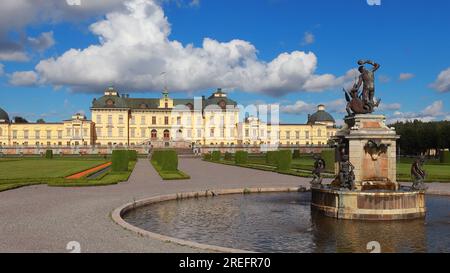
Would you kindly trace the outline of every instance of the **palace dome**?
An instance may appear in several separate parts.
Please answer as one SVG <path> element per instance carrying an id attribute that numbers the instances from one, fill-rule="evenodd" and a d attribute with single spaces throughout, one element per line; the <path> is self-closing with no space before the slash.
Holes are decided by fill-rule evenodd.
<path id="1" fill-rule="evenodd" d="M 10 122 L 9 121 L 9 117 L 6 111 L 4 111 L 1 107 L 0 109 L 0 123 Z"/>
<path id="2" fill-rule="evenodd" d="M 319 105 L 318 108 L 318 110 L 313 114 L 308 117 L 308 124 L 323 123 L 335 123 L 335 120 L 332 115 L 325 111 L 325 106 L 323 105 Z"/>

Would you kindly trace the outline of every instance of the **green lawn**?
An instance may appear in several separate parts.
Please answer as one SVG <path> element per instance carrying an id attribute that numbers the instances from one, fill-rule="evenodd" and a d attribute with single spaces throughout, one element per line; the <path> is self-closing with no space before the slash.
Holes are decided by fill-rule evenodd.
<path id="1" fill-rule="evenodd" d="M 162 171 L 160 166 L 154 160 L 150 160 L 152 165 L 158 173 L 163 180 L 181 180 L 190 179 L 190 176 L 183 172 L 179 170 L 175 171 L 168 172 L 166 171 Z"/>
<path id="2" fill-rule="evenodd" d="M 4 158 L 0 160 L 0 191 L 16 188 L 29 185 L 40 184 L 47 184 L 50 186 L 91 186 L 115 184 L 122 181 L 126 181 L 134 168 L 136 162 L 130 162 L 129 171 L 125 172 L 117 173 L 109 171 L 95 179 L 89 179 L 85 178 L 76 180 L 68 180 L 64 177 L 92 168 L 108 161 L 103 158 L 56 158 L 52 159 L 36 158 Z"/>

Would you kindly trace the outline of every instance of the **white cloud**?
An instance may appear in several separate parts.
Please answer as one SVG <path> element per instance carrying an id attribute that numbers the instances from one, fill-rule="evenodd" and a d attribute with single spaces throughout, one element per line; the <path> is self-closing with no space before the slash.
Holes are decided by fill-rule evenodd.
<path id="1" fill-rule="evenodd" d="M 415 75 L 411 73 L 400 73 L 399 78 L 400 81 L 405 81 L 411 79 L 415 77 Z"/>
<path id="2" fill-rule="evenodd" d="M 345 107 L 346 107 L 346 103 L 344 99 L 339 99 L 331 101 L 322 103 L 308 103 L 301 100 L 296 101 L 294 104 L 288 105 L 281 105 L 279 110 L 283 113 L 300 115 L 301 114 L 309 114 L 314 113 L 317 109 L 317 105 L 321 104 L 325 105 L 327 112 L 334 113 L 342 113 L 346 112 Z"/>
<path id="3" fill-rule="evenodd" d="M 1 62 L 0 64 L 0 76 L 3 76 L 4 72 L 4 66 Z"/>
<path id="4" fill-rule="evenodd" d="M 385 75 L 380 75 L 378 78 L 378 80 L 382 83 L 387 83 L 391 81 L 390 77 L 389 77 Z"/>
<path id="5" fill-rule="evenodd" d="M 378 108 L 379 111 L 389 111 L 400 110 L 401 106 L 401 104 L 399 103 L 393 103 L 389 104 L 381 103 Z"/>
<path id="6" fill-rule="evenodd" d="M 196 7 L 200 6 L 200 0 L 190 0 L 192 1 L 188 4 L 191 6 Z"/>
<path id="7" fill-rule="evenodd" d="M 23 71 L 21 72 L 14 72 L 10 77 L 9 83 L 15 86 L 32 86 L 37 84 L 38 82 L 38 76 L 36 72 L 32 71 Z"/>
<path id="8" fill-rule="evenodd" d="M 267 62 L 257 58 L 257 49 L 249 42 L 237 39 L 227 42 L 220 42 L 210 38 L 205 38 L 201 47 L 195 47 L 191 44 L 184 45 L 177 41 L 169 39 L 171 27 L 161 7 L 152 0 L 136 0 L 125 3 L 125 9 L 108 13 L 105 18 L 91 25 L 90 30 L 99 37 L 99 44 L 91 45 L 83 49 L 70 49 L 58 57 L 43 60 L 34 68 L 43 83 L 60 86 L 64 85 L 69 86 L 74 90 L 97 91 L 112 83 L 119 88 L 132 89 L 128 91 L 160 90 L 164 85 L 164 79 L 160 76 L 162 72 L 166 72 L 166 78 L 171 91 L 185 91 L 200 90 L 218 87 L 234 89 L 250 92 L 262 92 L 276 97 L 294 91 L 321 91 L 338 87 L 344 85 L 354 77 L 355 71 L 351 70 L 339 77 L 329 74 L 315 74 L 318 63 L 316 55 L 311 52 L 294 51 L 289 53 L 282 53 L 274 59 Z"/>
<path id="9" fill-rule="evenodd" d="M 28 61 L 29 58 L 28 57 L 26 53 L 20 50 L 14 50 L 6 49 L 2 50 L 0 47 L 0 61 L 20 61 L 18 62 Z"/>
<path id="10" fill-rule="evenodd" d="M 314 43 L 315 39 L 315 37 L 313 33 L 309 32 L 305 32 L 304 35 L 302 42 L 302 45 L 309 45 Z"/>
<path id="11" fill-rule="evenodd" d="M 433 88 L 439 91 L 440 92 L 450 92 L 450 66 L 449 68 L 441 72 L 438 76 L 435 82 L 430 85 Z"/>
<path id="12" fill-rule="evenodd" d="M 55 44 L 55 41 L 53 37 L 53 32 L 51 31 L 49 32 L 45 32 L 41 33 L 38 37 L 29 37 L 28 40 L 29 45 L 34 49 L 40 52 L 42 52 L 51 47 Z"/>
<path id="13" fill-rule="evenodd" d="M 426 122 L 432 121 L 437 119 L 439 117 L 447 115 L 443 110 L 443 101 L 435 101 L 430 105 L 425 108 L 419 112 L 405 112 L 395 111 L 392 116 L 388 119 L 388 123 L 402 122 L 416 120 L 420 120 Z"/>

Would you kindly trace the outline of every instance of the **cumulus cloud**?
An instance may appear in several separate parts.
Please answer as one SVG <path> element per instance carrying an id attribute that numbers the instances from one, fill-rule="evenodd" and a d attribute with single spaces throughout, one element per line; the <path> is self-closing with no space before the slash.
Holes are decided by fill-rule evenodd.
<path id="1" fill-rule="evenodd" d="M 400 110 L 401 106 L 401 104 L 399 103 L 390 103 L 392 104 L 381 103 L 378 108 L 379 111 L 395 111 Z"/>
<path id="2" fill-rule="evenodd" d="M 159 90 L 163 87 L 165 81 L 161 75 L 163 71 L 169 87 L 172 91 L 184 91 L 201 90 L 217 87 L 236 89 L 249 92 L 261 92 L 273 96 L 279 96 L 296 91 L 321 91 L 341 86 L 353 79 L 355 71 L 351 70 L 341 77 L 330 74 L 315 74 L 318 64 L 317 56 L 312 52 L 295 51 L 282 53 L 272 60 L 268 62 L 259 59 L 257 55 L 258 51 L 250 42 L 238 39 L 223 43 L 210 38 L 204 38 L 201 48 L 190 44 L 184 45 L 178 41 L 169 39 L 171 27 L 160 5 L 150 0 L 134 0 L 124 3 L 126 8 L 108 13 L 105 18 L 92 24 L 89 30 L 99 38 L 99 43 L 91 45 L 83 49 L 70 49 L 58 57 L 42 60 L 34 69 L 43 83 L 59 86 L 70 86 L 73 90 L 98 91 L 111 84 L 134 91 Z"/>
<path id="3" fill-rule="evenodd" d="M 29 45 L 34 49 L 40 52 L 42 52 L 51 47 L 55 44 L 55 41 L 53 37 L 53 32 L 51 31 L 49 32 L 45 32 L 41 33 L 38 37 L 29 37 L 28 40 Z"/>
<path id="4" fill-rule="evenodd" d="M 441 72 L 438 76 L 435 82 L 431 84 L 431 87 L 435 89 L 440 92 L 450 92 L 450 66 L 449 68 Z"/>
<path id="5" fill-rule="evenodd" d="M 443 110 L 443 101 L 439 100 L 434 102 L 419 112 L 407 112 L 395 111 L 392 116 L 388 119 L 388 123 L 402 122 L 416 120 L 420 120 L 426 122 L 432 121 L 436 119 L 441 116 L 445 116 L 447 114 Z"/>
<path id="6" fill-rule="evenodd" d="M 36 72 L 32 71 L 23 71 L 19 72 L 14 72 L 10 77 L 9 83 L 15 86 L 32 86 L 38 84 L 38 76 Z"/>
<path id="7" fill-rule="evenodd" d="M 400 73 L 399 78 L 400 81 L 405 81 L 411 79 L 415 77 L 415 75 L 411 73 Z"/>

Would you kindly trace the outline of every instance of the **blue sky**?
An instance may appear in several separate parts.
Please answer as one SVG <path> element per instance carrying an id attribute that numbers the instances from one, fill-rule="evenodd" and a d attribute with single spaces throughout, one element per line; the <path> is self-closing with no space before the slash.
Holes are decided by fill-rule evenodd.
<path id="1" fill-rule="evenodd" d="M 448 16 L 450 2 L 445 0 L 426 1 L 422 0 L 401 1 L 382 0 L 380 6 L 369 6 L 365 0 L 304 0 L 235 0 L 165 1 L 149 4 L 144 0 L 131 0 L 136 3 L 135 9 L 150 7 L 143 17 L 127 23 L 128 19 L 140 13 L 126 8 L 118 1 L 98 0 L 98 5 L 92 7 L 81 1 L 83 9 L 77 10 L 60 0 L 52 0 L 38 8 L 33 0 L 28 5 L 16 6 L 12 0 L 0 15 L 15 17 L 1 22 L 0 35 L 0 106 L 12 115 L 21 115 L 33 121 L 41 117 L 48 121 L 56 121 L 67 118 L 74 112 L 83 111 L 89 115 L 89 107 L 93 97 L 101 95 L 101 88 L 113 84 L 133 97 L 155 97 L 160 95 L 161 79 L 157 79 L 161 71 L 172 69 L 166 80 L 174 98 L 207 94 L 217 87 L 229 89 L 230 97 L 244 105 L 255 103 L 280 103 L 282 122 L 302 123 L 318 103 L 325 103 L 336 119 L 342 119 L 344 109 L 342 87 L 352 83 L 351 69 L 356 68 L 358 59 L 372 59 L 382 65 L 377 74 L 377 97 L 381 97 L 384 104 L 381 110 L 391 121 L 410 119 L 435 120 L 450 119 L 450 20 Z M 126 27 L 135 23 L 146 30 L 144 35 L 133 29 L 120 31 L 121 26 Z M 231 55 L 223 55 L 229 48 L 239 48 L 235 61 L 228 63 Z M 105 15 L 112 12 L 122 15 L 119 20 Z M 72 48 L 80 52 L 72 56 L 66 53 Z M 93 32 L 91 24 L 103 21 Z M 95 51 L 85 50 L 93 45 L 99 46 Z M 187 71 L 174 71 L 178 64 Z M 174 46 L 173 41 L 179 41 L 180 47 Z M 147 53 L 160 46 L 156 53 Z M 210 38 L 209 46 L 203 41 Z M 98 38 L 103 35 L 103 44 Z"/>

